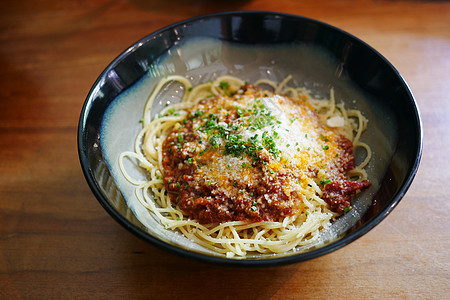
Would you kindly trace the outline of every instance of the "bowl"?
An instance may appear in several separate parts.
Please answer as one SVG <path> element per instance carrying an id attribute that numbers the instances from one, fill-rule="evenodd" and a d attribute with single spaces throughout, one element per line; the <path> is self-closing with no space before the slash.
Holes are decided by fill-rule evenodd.
<path id="1" fill-rule="evenodd" d="M 133 44 L 110 63 L 95 82 L 86 98 L 79 120 L 78 135 L 79 160 L 87 182 L 98 201 L 113 218 L 132 233 L 153 245 L 179 255 L 210 263 L 244 266 L 271 266 L 304 261 L 332 252 L 354 241 L 371 230 L 389 214 L 404 196 L 418 169 L 422 148 L 422 131 L 420 115 L 413 95 L 403 77 L 381 54 L 359 39 L 333 26 L 306 17 L 273 12 L 241 11 L 211 14 L 194 18 L 171 25 L 154 32 Z M 352 212 L 338 219 L 324 235 L 323 243 L 310 248 L 278 254 L 250 254 L 244 258 L 230 258 L 207 250 L 162 226 L 136 201 L 133 189 L 118 171 L 117 158 L 121 152 L 133 149 L 133 142 L 141 126 L 138 122 L 148 95 L 160 79 L 174 74 L 183 76 L 197 83 L 206 82 L 226 73 L 250 81 L 262 78 L 278 81 L 292 74 L 292 84 L 305 87 L 318 96 L 323 96 L 323 91 L 333 87 L 337 98 L 342 100 L 347 107 L 359 109 L 369 119 L 368 128 L 361 139 L 372 147 L 373 157 L 367 168 L 372 187 L 354 199 Z M 158 111 L 181 91 L 175 88 L 166 100 L 157 102 L 153 110 Z"/>

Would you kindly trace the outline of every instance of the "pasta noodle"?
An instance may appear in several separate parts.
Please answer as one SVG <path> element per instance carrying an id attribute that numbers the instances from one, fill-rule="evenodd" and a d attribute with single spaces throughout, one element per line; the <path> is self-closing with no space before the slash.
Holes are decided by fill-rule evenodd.
<path id="1" fill-rule="evenodd" d="M 168 76 L 159 82 L 147 100 L 142 121 L 144 127 L 136 137 L 134 152 L 123 152 L 119 158 L 119 166 L 125 178 L 136 187 L 136 198 L 168 229 L 177 230 L 187 238 L 202 246 L 230 257 L 245 257 L 249 252 L 276 253 L 290 251 L 317 241 L 321 233 L 328 228 L 336 217 L 350 209 L 348 202 L 339 202 L 341 198 L 349 197 L 369 186 L 364 168 L 371 159 L 371 151 L 368 145 L 360 141 L 361 134 L 367 128 L 367 121 L 359 110 L 346 110 L 343 104 L 337 104 L 332 89 L 329 99 L 314 99 L 305 88 L 289 87 L 290 75 L 279 84 L 263 78 L 251 85 L 236 77 L 226 76 L 193 87 L 190 81 L 181 76 Z M 167 84 L 172 82 L 179 82 L 185 91 L 180 102 L 166 107 L 155 117 L 151 118 L 151 108 L 155 99 Z M 148 174 L 147 180 L 135 180 L 127 172 L 123 162 L 127 158 L 133 158 Z M 367 155 L 359 166 L 353 166 L 353 155 L 348 145 L 365 149 Z M 333 195 L 346 189 L 351 191 L 340 198 Z M 189 170 L 183 174 L 179 169 Z"/>

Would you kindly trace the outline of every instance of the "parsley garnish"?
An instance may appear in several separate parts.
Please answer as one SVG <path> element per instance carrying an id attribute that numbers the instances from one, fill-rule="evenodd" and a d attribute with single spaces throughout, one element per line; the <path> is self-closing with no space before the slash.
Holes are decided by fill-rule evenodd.
<path id="1" fill-rule="evenodd" d="M 320 183 L 322 186 L 329 184 L 331 184 L 331 180 L 329 179 L 325 180 L 321 180 Z"/>
<path id="2" fill-rule="evenodd" d="M 229 88 L 230 86 L 228 82 L 222 81 L 219 83 L 219 87 L 224 90 Z"/>

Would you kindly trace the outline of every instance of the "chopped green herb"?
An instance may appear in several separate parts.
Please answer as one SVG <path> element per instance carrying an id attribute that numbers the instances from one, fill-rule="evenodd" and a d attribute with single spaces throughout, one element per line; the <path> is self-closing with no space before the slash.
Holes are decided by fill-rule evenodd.
<path id="1" fill-rule="evenodd" d="M 219 87 L 224 90 L 229 88 L 229 86 L 230 86 L 228 82 L 222 81 L 219 83 Z"/>
<path id="2" fill-rule="evenodd" d="M 325 180 L 320 180 L 320 184 L 323 186 L 329 184 L 331 184 L 331 180 L 329 179 Z"/>

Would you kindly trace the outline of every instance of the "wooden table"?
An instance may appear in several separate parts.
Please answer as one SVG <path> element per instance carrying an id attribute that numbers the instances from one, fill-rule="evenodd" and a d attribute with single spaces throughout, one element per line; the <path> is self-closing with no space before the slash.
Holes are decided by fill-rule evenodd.
<path id="1" fill-rule="evenodd" d="M 0 8 L 0 298 L 121 298 L 125 297 L 262 299 L 311 298 L 449 298 L 450 198 L 448 190 L 450 177 L 450 3 L 437 1 L 358 1 L 228 0 L 224 1 L 198 0 L 59 1 L 49 0 L 34 1 L 4 0 Z M 101 71 L 122 51 L 140 38 L 171 23 L 202 14 L 227 10 L 269 10 L 296 14 L 317 19 L 341 28 L 357 36 L 378 50 L 393 63 L 408 82 L 418 101 L 424 125 L 424 149 L 420 169 L 407 194 L 390 216 L 366 235 L 338 251 L 306 262 L 279 267 L 249 269 L 207 265 L 166 253 L 142 241 L 118 225 L 104 210 L 93 196 L 82 174 L 78 159 L 76 137 L 79 114 L 87 93 Z"/>

